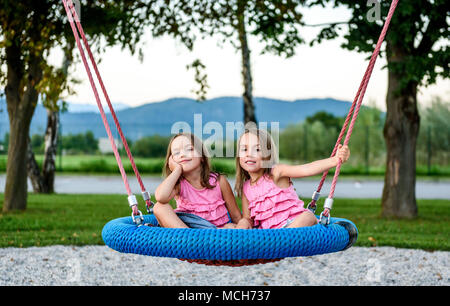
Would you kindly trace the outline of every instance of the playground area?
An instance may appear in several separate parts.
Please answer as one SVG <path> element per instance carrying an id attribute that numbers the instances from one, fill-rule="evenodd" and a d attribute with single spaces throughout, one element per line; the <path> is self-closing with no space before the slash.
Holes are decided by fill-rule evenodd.
<path id="1" fill-rule="evenodd" d="M 2 215 L 0 222 L 0 265 L 2 269 L 0 285 L 135 285 L 150 286 L 157 285 L 204 286 L 215 285 L 232 286 L 238 283 L 254 286 L 322 285 L 325 279 L 328 285 L 375 286 L 383 285 L 390 286 L 405 285 L 446 286 L 450 284 L 449 273 L 450 247 L 448 238 L 449 228 L 449 200 L 419 200 L 419 218 L 412 220 L 400 220 L 379 218 L 379 199 L 352 199 L 338 198 L 335 214 L 345 216 L 358 224 L 359 236 L 354 246 L 342 252 L 312 256 L 288 258 L 276 262 L 242 267 L 209 266 L 168 258 L 119 253 L 104 245 L 99 229 L 109 220 L 126 215 L 128 210 L 123 204 L 123 196 L 118 194 L 64 194 L 60 195 L 30 195 L 28 212 Z"/>
<path id="2" fill-rule="evenodd" d="M 32 285 L 65 286 L 77 285 L 92 286 L 187 286 L 235 286 L 240 283 L 249 286 L 321 286 L 325 284 L 329 286 L 450 286 L 449 264 L 449 252 L 402 249 L 390 247 L 354 247 L 344 252 L 300 258 L 290 258 L 277 262 L 245 267 L 218 267 L 187 263 L 176 259 L 151 257 L 131 254 L 122 254 L 112 250 L 105 246 L 54 246 L 52 247 L 34 247 L 23 249 L 12 248 L 0 249 L 0 263 L 2 270 L 0 277 L 0 285 L 5 286 L 13 285 L 28 286 Z"/>
<path id="3" fill-rule="evenodd" d="M 26 0 L 19 3 L 7 0 L 0 11 L 0 166 L 0 286 L 175 286 L 200 288 L 218 286 L 442 286 L 450 286 L 450 107 L 448 87 L 449 5 L 444 1 L 369 1 L 363 4 L 352 1 L 130 1 Z M 205 293 L 200 302 L 208 303 L 219 297 Z M 178 301 L 192 301 L 187 292 L 176 297 Z M 84 107 L 68 101 L 90 101 Z M 166 296 L 169 305 L 175 296 Z"/>

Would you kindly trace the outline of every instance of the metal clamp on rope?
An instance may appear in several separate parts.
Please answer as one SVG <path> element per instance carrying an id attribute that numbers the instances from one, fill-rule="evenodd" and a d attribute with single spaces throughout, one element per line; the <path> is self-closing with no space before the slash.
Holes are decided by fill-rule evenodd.
<path id="1" fill-rule="evenodd" d="M 324 206 L 324 210 L 328 210 L 328 217 L 327 215 L 325 220 L 325 217 L 324 219 L 323 212 L 320 214 L 319 223 L 323 225 L 328 225 L 330 222 L 330 216 L 331 216 L 330 212 L 332 208 L 333 204 L 333 198 L 326 198 L 325 201 Z"/>
<path id="2" fill-rule="evenodd" d="M 332 198 L 326 198 L 324 204 L 324 209 L 329 209 L 327 210 L 331 211 L 333 204 L 334 199 Z"/>
<path id="3" fill-rule="evenodd" d="M 144 223 L 144 218 L 142 213 L 139 209 L 138 211 L 139 215 L 134 215 L 134 212 L 131 213 L 131 215 L 133 222 L 134 223 L 138 226 L 143 225 Z"/>
<path id="4" fill-rule="evenodd" d="M 131 195 L 129 196 L 128 197 L 128 202 L 130 207 L 137 206 L 138 204 L 138 203 L 137 199 L 135 195 Z"/>
<path id="5" fill-rule="evenodd" d="M 149 192 L 147 191 L 143 191 L 142 194 L 142 196 L 146 204 L 147 204 L 149 200 L 150 204 L 151 205 L 146 205 L 146 207 L 148 214 L 152 214 L 153 212 L 153 208 L 154 204 L 151 200 L 151 197 Z"/>
<path id="6" fill-rule="evenodd" d="M 319 223 L 326 226 L 327 225 L 330 223 L 330 214 L 325 218 L 324 219 L 323 213 L 323 211 L 320 215 L 319 219 Z"/>
<path id="7" fill-rule="evenodd" d="M 312 196 L 312 200 L 316 203 L 320 197 L 320 193 L 316 191 L 315 190 Z M 317 205 L 312 206 L 310 201 L 310 203 L 307 205 L 307 209 L 313 212 L 314 213 L 315 213 L 317 206 Z"/>
<path id="8" fill-rule="evenodd" d="M 148 191 L 144 191 L 142 192 L 142 196 L 144 200 L 145 201 L 150 200 L 150 193 Z"/>
<path id="9" fill-rule="evenodd" d="M 138 210 L 138 214 L 136 216 L 132 210 L 131 216 L 133 220 L 134 223 L 138 225 L 142 225 L 144 221 L 144 219 L 141 211 Z M 128 195 L 128 201 L 129 205 L 133 210 L 133 207 L 138 205 L 138 202 L 135 195 L 130 195 L 129 197 Z"/>

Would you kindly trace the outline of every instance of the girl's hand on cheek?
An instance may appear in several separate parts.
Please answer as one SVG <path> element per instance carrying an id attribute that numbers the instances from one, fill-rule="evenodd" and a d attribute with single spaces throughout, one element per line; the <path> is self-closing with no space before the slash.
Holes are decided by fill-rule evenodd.
<path id="1" fill-rule="evenodd" d="M 169 158 L 169 169 L 173 172 L 179 168 L 182 172 L 182 166 L 174 161 L 172 154 Z"/>

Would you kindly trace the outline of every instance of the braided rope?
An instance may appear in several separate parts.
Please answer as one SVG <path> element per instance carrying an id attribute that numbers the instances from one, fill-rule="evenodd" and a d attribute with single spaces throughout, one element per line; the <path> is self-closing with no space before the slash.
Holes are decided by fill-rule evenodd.
<path id="1" fill-rule="evenodd" d="M 147 191 L 146 190 L 139 172 L 135 163 L 127 142 L 122 130 L 115 112 L 104 84 L 96 63 L 80 22 L 80 21 L 72 1 L 70 0 L 63 0 L 72 28 L 75 37 L 78 43 L 79 39 L 78 34 L 72 25 L 74 20 L 83 42 L 101 88 L 104 95 L 112 116 L 116 127 L 121 139 L 128 157 L 131 163 L 134 172 L 143 193 Z M 111 144 L 116 156 L 116 150 L 114 140 L 110 137 Z M 85 67 L 91 80 L 92 76 L 89 67 L 85 63 Z M 149 208 L 152 204 L 149 198 L 144 200 Z M 118 162 L 122 174 L 123 169 L 123 165 L 121 165 L 120 156 Z M 77 43 L 83 58 L 85 57 L 84 53 L 79 44 Z M 137 215 L 137 208 L 133 205 L 133 212 Z M 100 103 L 97 101 L 99 108 L 104 113 Z M 125 176 L 124 182 L 127 187 L 128 183 Z M 97 91 L 96 87 L 91 83 L 95 92 Z M 129 186 L 127 188 L 129 196 L 132 192 L 128 190 Z M 69 8 L 70 12 L 66 9 Z M 124 178 L 123 174 L 121 178 Z M 109 124 L 107 129 L 109 129 Z"/>
<path id="2" fill-rule="evenodd" d="M 343 144 L 347 146 L 350 140 L 355 123 L 360 110 L 365 93 L 377 58 L 388 29 L 391 20 L 399 0 L 392 0 L 391 5 L 380 35 L 373 53 L 370 60 L 362 81 L 359 88 L 354 101 L 345 121 L 343 128 L 342 128 L 338 139 L 331 155 L 334 156 L 337 150 L 338 145 L 342 139 L 343 133 L 347 128 L 348 121 L 351 114 L 353 115 Z M 328 197 L 329 199 L 333 198 L 342 162 L 343 161 L 339 160 L 335 171 Z M 328 172 L 327 170 L 323 175 L 318 187 L 317 192 L 320 192 Z M 329 208 L 325 208 L 322 215 L 329 216 Z"/>
<path id="3" fill-rule="evenodd" d="M 72 1 L 71 0 L 67 0 L 72 13 L 76 18 L 75 19 L 78 30 L 79 31 L 85 46 L 98 80 L 101 88 L 105 97 L 112 116 L 117 129 L 123 144 L 128 157 L 130 161 L 135 174 L 142 191 L 145 192 L 146 190 L 132 155 L 125 137 L 123 133 L 117 117 L 105 87 L 92 53 L 89 45 L 86 38 Z"/>
<path id="4" fill-rule="evenodd" d="M 390 9 L 375 49 L 368 67 L 368 75 L 364 83 L 359 100 L 356 106 L 355 110 L 344 141 L 344 145 L 348 145 L 360 108 L 361 107 L 365 92 L 377 58 L 389 26 L 391 19 L 393 15 L 398 2 L 398 0 L 393 0 L 391 4 Z M 339 176 L 341 166 L 342 162 L 339 160 L 331 186 L 328 198 L 333 198 L 338 176 Z"/>
<path id="5" fill-rule="evenodd" d="M 363 84 L 367 76 L 368 69 L 367 68 L 359 88 L 356 96 L 353 102 L 342 127 L 332 152 L 330 156 L 331 157 L 335 156 L 338 147 L 342 139 L 350 121 L 352 115 L 361 90 L 363 86 Z M 317 193 L 320 193 L 326 178 L 330 170 L 326 170 L 323 174 L 321 179 L 316 190 Z M 310 203 L 311 206 L 314 207 L 316 206 L 316 199 L 313 199 Z"/>
<path id="6" fill-rule="evenodd" d="M 119 154 L 116 146 L 107 120 L 106 115 L 102 106 L 99 95 L 87 62 L 86 57 L 83 50 L 77 30 L 73 21 L 74 19 L 67 2 L 63 0 L 63 2 L 67 15 L 69 18 L 70 25 L 72 29 L 76 42 L 78 48 L 90 82 L 101 116 L 104 125 L 114 153 L 121 175 L 125 185 L 126 190 L 129 196 L 132 195 L 131 189 Z M 76 20 L 78 18 L 75 12 Z M 71 0 L 66 0 L 71 2 L 72 4 Z"/>

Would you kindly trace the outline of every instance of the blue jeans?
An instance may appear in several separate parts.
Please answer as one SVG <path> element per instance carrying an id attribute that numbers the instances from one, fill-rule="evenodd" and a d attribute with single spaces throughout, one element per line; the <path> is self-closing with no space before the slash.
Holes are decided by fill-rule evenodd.
<path id="1" fill-rule="evenodd" d="M 182 212 L 176 212 L 177 216 L 190 228 L 202 229 L 211 228 L 215 228 L 217 227 L 208 221 L 196 215 L 188 213 Z"/>

